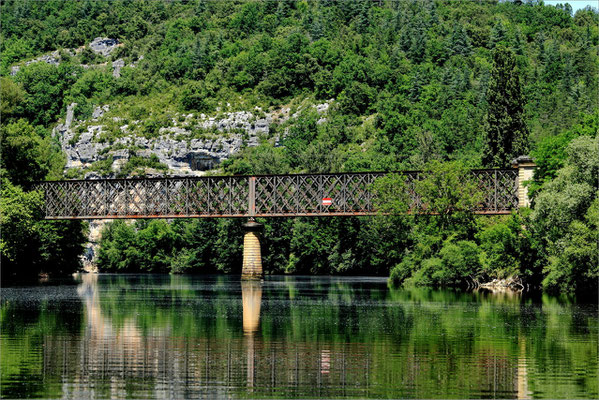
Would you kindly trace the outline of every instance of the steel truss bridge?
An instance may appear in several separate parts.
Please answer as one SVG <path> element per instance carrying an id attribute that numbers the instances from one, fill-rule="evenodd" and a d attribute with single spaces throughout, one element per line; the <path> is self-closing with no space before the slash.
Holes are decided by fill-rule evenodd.
<path id="1" fill-rule="evenodd" d="M 50 181 L 38 183 L 35 188 L 43 191 L 45 199 L 45 219 L 98 219 L 236 217 L 356 216 L 377 214 L 375 194 L 372 188 L 374 182 L 388 173 L 356 173 L 192 177 L 111 179 Z M 469 177 L 481 191 L 483 199 L 473 211 L 478 214 L 507 214 L 518 207 L 518 169 L 491 169 L 487 170 L 472 170 Z M 423 171 L 397 172 L 405 178 L 412 213 L 425 212 L 426 208 L 415 189 L 415 183 L 424 176 Z"/>

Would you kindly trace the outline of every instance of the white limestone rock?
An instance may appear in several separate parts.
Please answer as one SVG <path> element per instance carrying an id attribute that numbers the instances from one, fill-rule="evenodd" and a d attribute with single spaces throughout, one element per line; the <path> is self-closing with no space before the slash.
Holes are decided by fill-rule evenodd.
<path id="1" fill-rule="evenodd" d="M 118 78 L 120 77 L 120 73 L 121 69 L 125 66 L 125 63 L 123 59 L 119 59 L 117 60 L 112 62 L 113 73 L 113 77 Z"/>
<path id="2" fill-rule="evenodd" d="M 104 56 L 108 56 L 115 49 L 119 43 L 118 39 L 96 37 L 89 45 L 89 48 L 96 53 Z"/>
<path id="3" fill-rule="evenodd" d="M 117 171 L 128 159 L 131 151 L 142 157 L 149 157 L 155 154 L 169 169 L 169 175 L 202 175 L 207 170 L 215 168 L 222 162 L 241 150 L 245 146 L 258 146 L 262 137 L 268 139 L 276 146 L 280 146 L 288 128 L 279 136 L 268 138 L 271 123 L 279 123 L 289 119 L 290 109 L 286 108 L 266 113 L 256 109 L 256 116 L 253 112 L 243 111 L 222 113 L 216 116 L 185 114 L 172 117 L 168 126 L 160 127 L 158 138 L 128 135 L 141 121 L 133 121 L 118 128 L 126 136 L 118 138 L 112 143 L 98 143 L 104 127 L 100 124 L 88 126 L 85 131 L 76 136 L 70 125 L 75 124 L 73 116 L 74 104 L 67 109 L 67 123 L 57 126 L 54 131 L 61 142 L 63 149 L 67 155 L 67 169 L 75 167 L 87 168 L 94 162 L 102 160 L 112 155 L 114 161 L 113 170 Z M 99 121 L 110 109 L 108 105 L 95 107 L 91 121 Z M 329 102 L 314 106 L 321 116 L 317 123 L 325 123 Z M 198 138 L 191 136 L 199 130 L 206 130 L 206 136 Z M 115 144 L 119 150 L 109 150 Z M 117 117 L 112 117 L 115 122 L 122 121 Z"/>
<path id="4" fill-rule="evenodd" d="M 99 106 L 95 108 L 92 114 L 92 120 L 96 120 L 102 117 L 105 113 L 109 111 L 110 108 L 109 105 L 105 105 L 103 106 Z"/>

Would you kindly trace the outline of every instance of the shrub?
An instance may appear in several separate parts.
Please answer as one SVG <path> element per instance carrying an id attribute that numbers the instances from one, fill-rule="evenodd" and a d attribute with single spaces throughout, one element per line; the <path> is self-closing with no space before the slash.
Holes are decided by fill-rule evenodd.
<path id="1" fill-rule="evenodd" d="M 455 243 L 447 242 L 440 252 L 442 263 L 442 268 L 432 274 L 433 282 L 439 286 L 458 286 L 462 285 L 469 280 L 474 280 L 476 276 L 480 273 L 480 263 L 479 258 L 480 252 L 479 248 L 475 242 L 463 240 Z"/>
<path id="2" fill-rule="evenodd" d="M 341 92 L 338 98 L 339 106 L 341 111 L 346 114 L 350 114 L 359 115 L 365 113 L 369 108 L 375 97 L 375 90 L 366 84 L 353 81 L 350 86 Z"/>
<path id="3" fill-rule="evenodd" d="M 483 228 L 476 236 L 480 242 L 483 253 L 481 259 L 483 271 L 489 276 L 499 278 L 504 278 L 518 274 L 520 264 L 519 255 L 519 241 L 518 232 L 514 230 L 505 222 L 500 222 Z"/>
<path id="4" fill-rule="evenodd" d="M 182 248 L 184 249 L 178 250 L 176 255 L 171 258 L 169 269 L 171 274 L 180 274 L 187 273 L 192 271 L 194 266 L 193 263 L 194 255 L 192 251 L 186 248 Z"/>
<path id="5" fill-rule="evenodd" d="M 393 267 L 390 274 L 389 283 L 393 286 L 397 287 L 403 285 L 406 280 L 410 277 L 414 269 L 414 262 L 413 258 L 408 254 L 400 263 Z"/>

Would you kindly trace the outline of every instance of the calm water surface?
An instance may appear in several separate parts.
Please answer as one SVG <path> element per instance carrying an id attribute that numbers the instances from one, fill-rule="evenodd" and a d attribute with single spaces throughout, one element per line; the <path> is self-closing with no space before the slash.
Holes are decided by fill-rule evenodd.
<path id="1" fill-rule="evenodd" d="M 238 278 L 221 276 L 161 276 L 83 275 L 75 279 L 36 286 L 2 288 L 0 320 L 0 396 L 4 398 L 24 397 L 53 398 L 188 398 L 192 397 L 381 398 L 598 398 L 598 305 L 569 303 L 549 297 L 527 300 L 515 295 L 424 290 L 389 290 L 383 278 L 271 277 L 262 282 L 241 282 Z"/>

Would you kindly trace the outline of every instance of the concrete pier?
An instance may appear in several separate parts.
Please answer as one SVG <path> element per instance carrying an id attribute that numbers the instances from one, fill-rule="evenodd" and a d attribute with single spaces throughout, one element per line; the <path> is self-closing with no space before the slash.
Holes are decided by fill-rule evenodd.
<path id="1" fill-rule="evenodd" d="M 246 231 L 244 237 L 243 256 L 242 279 L 261 279 L 263 275 L 261 252 L 260 238 L 259 236 L 263 226 L 252 219 L 243 225 Z"/>
<path id="2" fill-rule="evenodd" d="M 530 207 L 530 199 L 528 193 L 528 188 L 523 184 L 527 181 L 532 181 L 534 174 L 534 170 L 536 169 L 536 165 L 533 161 L 531 157 L 527 156 L 521 156 L 512 161 L 512 163 L 514 168 L 518 168 L 518 175 L 517 182 L 518 188 L 517 190 L 519 202 L 518 207 Z"/>

